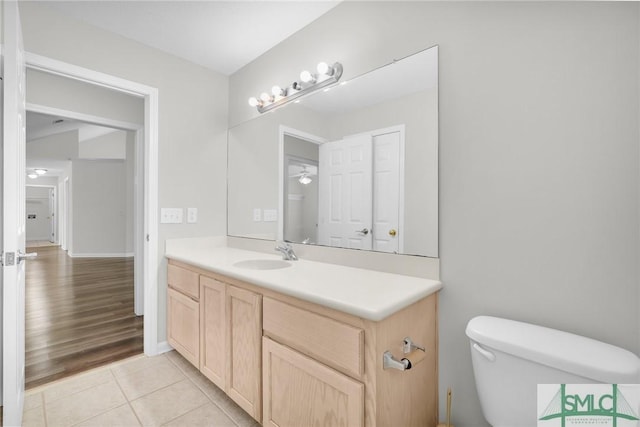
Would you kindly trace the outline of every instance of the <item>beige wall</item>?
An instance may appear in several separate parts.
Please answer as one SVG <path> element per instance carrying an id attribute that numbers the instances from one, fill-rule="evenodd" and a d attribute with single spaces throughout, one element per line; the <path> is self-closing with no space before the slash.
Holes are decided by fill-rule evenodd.
<path id="1" fill-rule="evenodd" d="M 117 92 L 106 88 L 32 69 L 27 69 L 27 103 L 67 110 L 119 121 L 142 125 L 144 121 L 144 102 L 142 98 Z M 24 22 L 29 17 L 21 4 L 22 18 Z"/>
<path id="2" fill-rule="evenodd" d="M 69 252 L 71 256 L 123 256 L 131 245 L 131 236 L 127 234 L 127 223 L 133 215 L 127 210 L 132 206 L 128 203 L 127 160 L 83 160 L 79 159 L 72 162 L 72 208 L 73 212 L 72 233 L 73 239 L 72 248 Z"/>
<path id="3" fill-rule="evenodd" d="M 441 277 L 445 287 L 440 296 L 440 410 L 444 415 L 444 392 L 449 385 L 454 389 L 454 422 L 456 426 L 485 426 L 476 395 L 465 325 L 472 316 L 487 314 L 519 319 L 581 334 L 639 352 L 639 154 L 638 97 L 639 18 L 638 3 L 582 2 L 345 2 L 230 77 L 230 124 L 240 123 L 258 114 L 246 105 L 246 99 L 278 82 L 287 81 L 319 61 L 342 61 L 346 79 L 428 46 L 439 45 L 440 225 Z"/>
<path id="4" fill-rule="evenodd" d="M 279 182 L 278 184 L 279 168 L 278 150 L 280 125 L 296 129 L 324 139 L 327 125 L 321 115 L 311 112 L 301 104 L 277 110 L 264 116 L 259 120 L 251 120 L 229 129 L 228 178 L 229 185 L 228 200 L 230 214 L 228 220 L 228 235 L 261 238 L 275 240 L 277 233 L 277 222 L 253 222 L 253 208 L 278 209 Z"/>
<path id="5" fill-rule="evenodd" d="M 40 3 L 20 2 L 25 47 L 28 51 L 158 88 L 159 98 L 159 206 L 164 207 L 198 207 L 198 224 L 160 225 L 158 258 L 160 262 L 158 274 L 159 282 L 159 315 L 158 336 L 161 341 L 166 338 L 166 264 L 163 257 L 165 239 L 171 237 L 184 237 L 225 234 L 226 225 L 226 144 L 228 79 L 222 75 L 122 37 L 66 17 Z"/>

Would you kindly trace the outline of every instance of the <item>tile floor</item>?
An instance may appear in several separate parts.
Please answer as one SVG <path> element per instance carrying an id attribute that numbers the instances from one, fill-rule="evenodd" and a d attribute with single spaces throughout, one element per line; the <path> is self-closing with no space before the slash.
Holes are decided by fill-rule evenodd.
<path id="1" fill-rule="evenodd" d="M 177 353 L 173 351 L 156 357 L 138 356 L 27 391 L 23 419 L 23 427 L 39 426 L 52 427 L 83 426 L 190 426 L 245 427 L 259 427 L 258 423 L 241 409 L 194 367 Z"/>

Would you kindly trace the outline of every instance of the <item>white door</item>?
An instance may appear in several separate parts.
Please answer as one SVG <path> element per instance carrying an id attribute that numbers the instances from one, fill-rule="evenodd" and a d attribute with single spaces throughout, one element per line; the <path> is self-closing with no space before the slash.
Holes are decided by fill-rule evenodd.
<path id="1" fill-rule="evenodd" d="M 4 1 L 3 102 L 3 175 L 2 222 L 3 258 L 4 264 L 2 269 L 3 309 L 3 425 L 21 425 L 24 400 L 25 368 L 25 313 L 25 291 L 24 287 L 25 271 L 21 256 L 25 249 L 25 76 L 24 55 L 17 1 Z"/>
<path id="2" fill-rule="evenodd" d="M 399 252 L 400 229 L 399 224 L 401 206 L 400 201 L 400 131 L 373 136 L 373 250 L 377 251 L 395 253 Z"/>
<path id="3" fill-rule="evenodd" d="M 319 156 L 319 201 L 318 240 L 321 245 L 357 249 L 372 249 L 372 143 L 370 135 L 357 135 L 342 140 L 330 142 L 320 145 Z"/>

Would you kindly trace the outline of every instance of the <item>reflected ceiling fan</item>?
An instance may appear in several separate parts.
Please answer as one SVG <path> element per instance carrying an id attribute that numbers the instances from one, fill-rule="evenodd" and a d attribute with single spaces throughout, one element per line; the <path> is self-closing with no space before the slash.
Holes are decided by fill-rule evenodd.
<path id="1" fill-rule="evenodd" d="M 312 181 L 311 177 L 317 175 L 317 170 L 314 166 L 315 172 L 307 169 L 309 165 L 303 164 L 301 171 L 297 173 L 289 174 L 289 178 L 294 178 L 298 177 L 298 182 L 304 185 L 309 185 Z M 300 167 L 300 165 L 295 165 L 296 169 Z"/>

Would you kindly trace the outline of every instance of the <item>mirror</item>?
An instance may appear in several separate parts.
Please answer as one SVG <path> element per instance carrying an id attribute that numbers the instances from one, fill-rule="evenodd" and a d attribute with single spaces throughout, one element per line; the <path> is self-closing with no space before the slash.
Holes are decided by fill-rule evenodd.
<path id="1" fill-rule="evenodd" d="M 339 84 L 326 91 L 321 91 L 231 128 L 228 134 L 228 235 L 272 240 L 281 239 L 298 243 L 436 257 L 438 250 L 438 49 L 432 47 Z"/>

